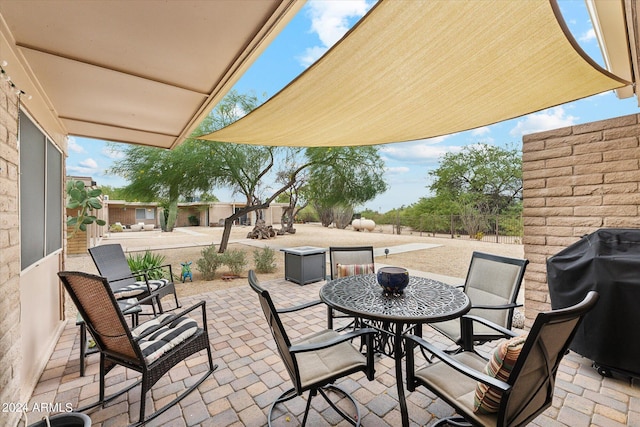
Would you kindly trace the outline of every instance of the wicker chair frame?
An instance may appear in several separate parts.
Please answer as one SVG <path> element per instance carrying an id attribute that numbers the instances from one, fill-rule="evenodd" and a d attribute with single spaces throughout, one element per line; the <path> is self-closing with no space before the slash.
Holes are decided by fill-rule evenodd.
<path id="1" fill-rule="evenodd" d="M 57 273 L 78 309 L 96 343 L 100 353 L 100 386 L 98 402 L 78 409 L 77 412 L 84 412 L 99 405 L 103 405 L 140 384 L 141 389 L 139 421 L 131 425 L 141 425 L 155 418 L 177 403 L 198 387 L 218 367 L 213 363 L 208 334 L 205 302 L 202 301 L 176 314 L 159 325 L 167 325 L 177 317 L 184 316 L 200 308 L 201 313 L 201 324 L 193 335 L 151 363 L 146 362 L 138 342 L 148 334 L 143 334 L 134 338 L 118 305 L 109 283 L 106 278 L 82 272 L 64 272 Z M 170 402 L 150 415 L 145 417 L 146 394 L 161 377 L 177 364 L 202 350 L 206 350 L 208 358 L 209 368 L 196 382 Z M 105 396 L 105 376 L 117 364 L 141 373 L 143 378 L 113 395 Z M 148 299 L 156 298 L 149 295 Z"/>

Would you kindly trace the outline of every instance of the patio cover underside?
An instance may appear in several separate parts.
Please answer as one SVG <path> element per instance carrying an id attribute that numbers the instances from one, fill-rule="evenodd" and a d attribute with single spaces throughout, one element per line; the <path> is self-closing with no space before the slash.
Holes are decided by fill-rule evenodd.
<path id="1" fill-rule="evenodd" d="M 277 146 L 329 146 L 370 145 L 423 139 L 468 130 L 523 115 L 630 84 L 605 71 L 584 54 L 566 28 L 554 0 L 516 1 L 451 0 L 413 1 L 387 1 L 383 0 L 350 32 L 324 56 L 281 91 L 256 110 L 233 124 L 201 138 L 215 141 Z"/>

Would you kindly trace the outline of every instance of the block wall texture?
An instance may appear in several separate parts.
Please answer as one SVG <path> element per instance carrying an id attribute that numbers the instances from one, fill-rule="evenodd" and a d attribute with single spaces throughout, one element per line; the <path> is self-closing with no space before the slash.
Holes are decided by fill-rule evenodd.
<path id="1" fill-rule="evenodd" d="M 600 228 L 639 228 L 640 183 L 640 115 L 630 115 L 616 118 L 528 135 L 523 138 L 523 180 L 524 254 L 530 261 L 525 277 L 526 322 L 529 327 L 539 312 L 550 309 L 550 301 L 546 277 L 546 260 L 582 237 Z"/>
<path id="2" fill-rule="evenodd" d="M 18 173 L 19 155 L 17 139 L 18 129 L 18 97 L 10 89 L 8 82 L 1 80 L 0 85 L 0 315 L 0 393 L 0 402 L 19 402 L 20 394 L 21 341 L 20 324 L 20 294 L 19 290 L 20 268 L 20 254 Z M 15 425 L 19 417 L 19 413 L 0 413 L 0 425 Z"/>

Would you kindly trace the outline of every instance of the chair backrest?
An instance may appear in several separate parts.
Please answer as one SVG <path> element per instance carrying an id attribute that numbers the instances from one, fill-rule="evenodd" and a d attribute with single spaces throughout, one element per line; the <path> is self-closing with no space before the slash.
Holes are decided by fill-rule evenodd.
<path id="1" fill-rule="evenodd" d="M 508 380 L 512 388 L 507 398 L 502 398 L 498 415 L 502 418 L 503 425 L 523 425 L 534 418 L 552 404 L 555 380 L 559 365 L 571 342 L 583 317 L 596 303 L 599 297 L 598 292 L 590 291 L 580 303 L 568 308 L 539 313 L 530 331 Z"/>
<path id="2" fill-rule="evenodd" d="M 261 287 L 254 271 L 250 270 L 248 274 L 248 280 L 251 287 L 259 296 L 259 301 L 268 324 L 270 328 L 279 353 L 296 388 L 300 392 L 301 388 L 301 384 L 299 372 L 295 358 L 290 352 L 291 343 L 281 321 L 268 291 Z"/>
<path id="3" fill-rule="evenodd" d="M 369 264 L 374 265 L 374 252 L 372 246 L 355 246 L 351 247 L 329 247 L 330 266 L 331 280 L 339 277 L 337 264 L 345 265 L 360 265 Z"/>
<path id="4" fill-rule="evenodd" d="M 110 244 L 92 247 L 88 250 L 100 275 L 106 278 L 111 285 L 113 289 L 121 288 L 135 283 L 135 279 L 132 275 L 132 273 L 121 245 L 119 244 Z"/>
<path id="5" fill-rule="evenodd" d="M 144 358 L 139 346 L 135 344 L 130 330 L 106 278 L 86 273 L 65 271 L 57 273 L 70 295 L 91 334 L 95 340 L 98 347 L 101 351 L 127 361 L 133 365 L 144 366 Z"/>
<path id="6" fill-rule="evenodd" d="M 513 258 L 478 252 L 474 252 L 472 256 L 464 287 L 465 292 L 473 305 L 499 305 L 515 303 L 524 275 L 529 260 Z M 510 330 L 513 316 L 513 309 L 504 310 L 473 309 L 468 313 L 482 317 Z"/>

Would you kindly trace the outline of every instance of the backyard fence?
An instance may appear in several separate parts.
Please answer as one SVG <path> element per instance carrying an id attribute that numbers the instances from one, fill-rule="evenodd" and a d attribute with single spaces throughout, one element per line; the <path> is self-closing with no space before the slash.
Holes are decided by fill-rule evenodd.
<path id="1" fill-rule="evenodd" d="M 522 216 L 482 215 L 423 215 L 417 219 L 413 220 L 410 225 L 400 221 L 392 225 L 392 233 L 399 234 L 409 232 L 432 237 L 459 238 L 464 237 L 480 241 L 513 244 L 522 244 L 523 230 Z"/>

